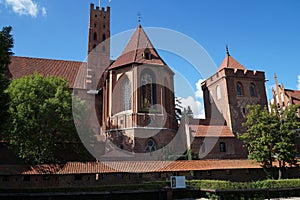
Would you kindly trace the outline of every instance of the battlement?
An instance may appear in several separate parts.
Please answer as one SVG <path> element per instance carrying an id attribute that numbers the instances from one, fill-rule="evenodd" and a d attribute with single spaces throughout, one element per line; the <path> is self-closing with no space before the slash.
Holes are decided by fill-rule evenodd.
<path id="1" fill-rule="evenodd" d="M 203 87 L 205 85 L 209 85 L 217 81 L 222 78 L 226 78 L 232 76 L 236 77 L 237 78 L 248 78 L 263 79 L 264 81 L 265 77 L 265 73 L 262 71 L 252 70 L 244 69 L 246 70 L 238 69 L 229 68 L 225 68 L 220 71 L 217 72 L 203 82 L 202 83 Z"/>
<path id="2" fill-rule="evenodd" d="M 224 68 L 223 70 L 225 71 L 225 75 L 231 75 L 243 77 L 251 77 L 255 76 L 257 78 L 262 78 L 266 77 L 263 75 L 266 74 L 262 71 L 252 70 L 245 69 L 245 70 L 238 69 Z"/>
<path id="3" fill-rule="evenodd" d="M 95 6 L 92 2 L 90 5 L 90 10 L 93 11 L 106 12 L 110 12 L 110 7 L 108 6 L 107 5 L 106 9 L 103 7 L 101 7 L 101 11 L 99 6 L 96 6 L 96 9 Z"/>

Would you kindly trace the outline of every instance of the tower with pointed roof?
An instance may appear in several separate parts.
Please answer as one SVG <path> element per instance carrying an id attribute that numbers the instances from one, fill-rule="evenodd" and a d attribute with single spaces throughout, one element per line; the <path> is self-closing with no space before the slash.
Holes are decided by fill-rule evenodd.
<path id="1" fill-rule="evenodd" d="M 225 121 L 226 125 L 230 128 L 233 133 L 242 132 L 244 131 L 242 125 L 245 120 L 247 112 L 246 106 L 249 104 L 253 105 L 258 103 L 262 106 L 267 106 L 267 100 L 265 88 L 265 74 L 261 71 L 248 70 L 231 56 L 226 46 L 226 56 L 219 67 L 217 72 L 202 83 L 202 88 L 204 95 L 205 117 L 209 119 L 217 118 Z"/>
<path id="2" fill-rule="evenodd" d="M 139 23 L 127 45 L 119 57 L 106 69 L 104 83 L 102 88 L 103 96 L 103 127 L 107 137 L 110 140 L 118 147 L 127 151 L 140 152 L 147 152 L 162 148 L 168 144 L 176 133 L 177 125 L 175 117 L 174 89 L 173 72 L 162 59 L 152 44 L 146 33 Z"/>

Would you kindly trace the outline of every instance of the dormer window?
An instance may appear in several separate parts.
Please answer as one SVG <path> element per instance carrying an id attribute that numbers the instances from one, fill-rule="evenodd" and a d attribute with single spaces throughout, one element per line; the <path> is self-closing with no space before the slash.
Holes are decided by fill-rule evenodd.
<path id="1" fill-rule="evenodd" d="M 151 60 L 151 51 L 150 53 L 149 49 L 145 49 L 144 53 L 143 54 L 143 59 L 150 60 Z"/>

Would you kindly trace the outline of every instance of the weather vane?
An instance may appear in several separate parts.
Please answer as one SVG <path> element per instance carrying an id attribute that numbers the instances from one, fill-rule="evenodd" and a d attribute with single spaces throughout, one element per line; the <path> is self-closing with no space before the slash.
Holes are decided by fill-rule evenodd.
<path id="1" fill-rule="evenodd" d="M 141 20 L 141 13 L 139 12 L 137 13 L 138 19 L 138 24 L 140 24 Z"/>

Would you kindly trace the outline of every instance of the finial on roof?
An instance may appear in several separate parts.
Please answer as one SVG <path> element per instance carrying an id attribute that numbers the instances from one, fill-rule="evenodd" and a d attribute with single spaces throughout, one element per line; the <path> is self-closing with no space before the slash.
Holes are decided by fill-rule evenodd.
<path id="1" fill-rule="evenodd" d="M 230 55 L 228 48 L 228 45 L 226 43 L 226 53 L 229 57 Z"/>
<path id="2" fill-rule="evenodd" d="M 137 15 L 138 17 L 138 25 L 140 25 L 141 19 L 141 13 L 139 11 Z"/>
<path id="3" fill-rule="evenodd" d="M 276 85 L 277 87 L 278 85 L 278 79 L 276 73 L 274 73 L 274 77 Z"/>

